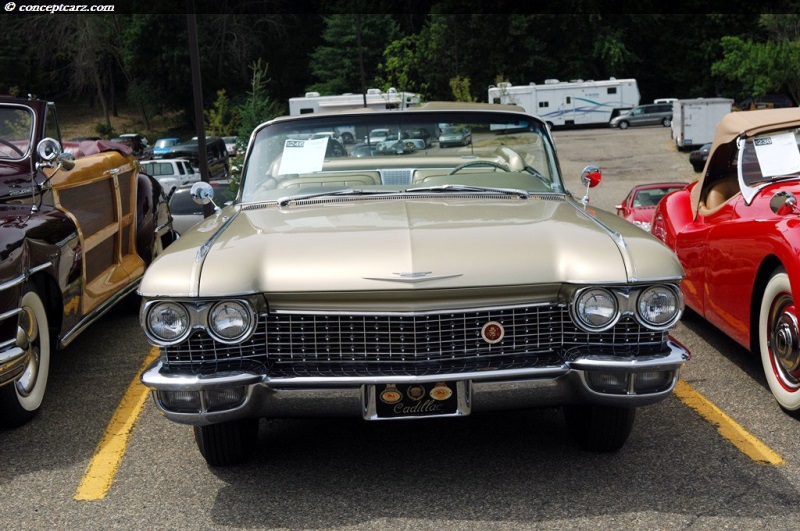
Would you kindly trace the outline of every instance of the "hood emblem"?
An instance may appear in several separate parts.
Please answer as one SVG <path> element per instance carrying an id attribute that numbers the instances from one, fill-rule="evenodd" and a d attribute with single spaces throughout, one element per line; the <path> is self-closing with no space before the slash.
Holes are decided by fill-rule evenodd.
<path id="1" fill-rule="evenodd" d="M 451 278 L 462 276 L 462 274 L 435 275 L 430 271 L 420 271 L 418 272 L 396 272 L 391 274 L 394 276 L 378 277 L 362 277 L 367 280 L 376 280 L 413 283 Z"/>
<path id="2" fill-rule="evenodd" d="M 481 329 L 481 336 L 486 343 L 493 344 L 500 342 L 504 338 L 505 332 L 504 327 L 498 322 L 492 321 L 483 325 Z"/>

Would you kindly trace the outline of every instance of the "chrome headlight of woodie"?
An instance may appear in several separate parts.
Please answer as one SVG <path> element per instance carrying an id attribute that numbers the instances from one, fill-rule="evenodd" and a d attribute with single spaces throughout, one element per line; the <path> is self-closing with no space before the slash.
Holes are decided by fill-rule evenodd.
<path id="1" fill-rule="evenodd" d="M 258 320 L 253 301 L 242 299 L 225 299 L 223 300 L 199 301 L 194 300 L 180 301 L 169 301 L 155 300 L 145 301 L 141 309 L 140 318 L 144 330 L 150 341 L 159 346 L 168 346 L 177 344 L 187 339 L 193 330 L 204 330 L 216 341 L 227 344 L 239 343 L 249 339 L 256 327 Z"/>
<path id="2" fill-rule="evenodd" d="M 658 284 L 650 286 L 596 287 L 586 287 L 578 290 L 573 294 L 570 305 L 571 316 L 579 327 L 588 332 L 601 332 L 609 329 L 615 325 L 622 315 L 634 315 L 637 321 L 646 328 L 657 330 L 664 330 L 673 326 L 679 319 L 684 309 L 683 298 L 678 287 L 671 284 Z"/>

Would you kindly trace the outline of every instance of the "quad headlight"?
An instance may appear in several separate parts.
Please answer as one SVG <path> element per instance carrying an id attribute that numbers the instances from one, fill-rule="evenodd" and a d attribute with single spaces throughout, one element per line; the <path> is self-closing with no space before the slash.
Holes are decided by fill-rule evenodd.
<path id="1" fill-rule="evenodd" d="M 589 288 L 581 292 L 576 299 L 573 308 L 573 313 L 580 326 L 590 331 L 601 331 L 609 328 L 615 324 L 619 317 L 619 305 L 616 297 L 610 290 L 602 288 Z"/>
<path id="2" fill-rule="evenodd" d="M 193 330 L 205 330 L 215 341 L 227 344 L 232 344 L 244 341 L 254 332 L 257 322 L 257 315 L 249 301 L 236 299 L 216 301 L 150 301 L 144 305 L 141 315 L 141 322 L 148 338 L 154 343 L 160 346 L 176 345 L 187 339 Z"/>
<path id="3" fill-rule="evenodd" d="M 664 285 L 656 285 L 648 288 L 641 292 L 638 298 L 637 305 L 637 313 L 643 324 L 650 327 L 657 328 L 662 328 L 670 326 L 679 318 L 682 311 L 682 303 L 680 298 L 676 291 Z"/>
<path id="4" fill-rule="evenodd" d="M 623 315 L 632 315 L 644 327 L 657 330 L 664 330 L 674 325 L 683 312 L 683 302 L 679 289 L 672 285 L 665 284 L 637 288 L 624 286 L 614 287 L 589 287 L 582 289 L 575 294 L 571 306 L 571 315 L 576 324 L 586 332 L 602 332 L 614 326 Z"/>
<path id="5" fill-rule="evenodd" d="M 186 307 L 180 303 L 170 302 L 160 302 L 151 306 L 148 310 L 145 317 L 145 330 L 154 341 L 164 344 L 172 344 L 180 342 L 189 334 L 191 325 L 191 319 Z"/>
<path id="6" fill-rule="evenodd" d="M 223 301 L 213 306 L 208 315 L 208 323 L 209 331 L 214 338 L 221 342 L 226 343 L 238 342 L 252 331 L 253 321 L 252 311 L 241 301 Z"/>

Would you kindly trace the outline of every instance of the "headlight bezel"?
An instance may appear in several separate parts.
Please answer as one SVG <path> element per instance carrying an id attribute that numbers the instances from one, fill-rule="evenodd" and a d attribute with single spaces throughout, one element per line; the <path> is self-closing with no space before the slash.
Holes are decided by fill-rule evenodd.
<path id="1" fill-rule="evenodd" d="M 238 299 L 223 299 L 212 304 L 206 313 L 205 324 L 205 331 L 216 341 L 225 344 L 237 344 L 247 340 L 252 334 L 255 328 L 257 321 L 257 315 L 250 304 L 247 301 Z M 215 311 L 224 306 L 240 306 L 244 311 L 242 312 L 248 316 L 248 321 L 243 332 L 235 337 L 228 338 L 222 335 L 213 324 L 214 316 Z"/>
<path id="2" fill-rule="evenodd" d="M 649 330 L 662 331 L 672 328 L 681 317 L 684 309 L 683 297 L 679 286 L 669 281 L 630 285 L 588 285 L 577 288 L 570 297 L 569 307 L 571 319 L 576 326 L 584 332 L 593 333 L 604 332 L 614 327 L 625 316 L 633 317 L 638 324 Z M 617 306 L 616 314 L 607 322 L 602 325 L 594 326 L 581 317 L 580 305 L 582 298 L 592 293 L 603 293 L 610 294 L 616 302 Z M 668 318 L 660 324 L 648 319 L 639 306 L 643 296 L 655 290 L 665 290 L 672 295 L 674 303 L 674 310 Z"/>
<path id="3" fill-rule="evenodd" d="M 228 298 L 208 299 L 201 300 L 193 299 L 155 299 L 145 300 L 140 311 L 140 323 L 146 335 L 152 344 L 162 348 L 176 345 L 186 341 L 194 332 L 200 330 L 205 332 L 215 342 L 230 345 L 242 343 L 250 339 L 258 326 L 259 318 L 259 312 L 262 308 L 258 301 L 242 297 L 232 297 Z M 188 317 L 188 324 L 181 334 L 172 339 L 161 337 L 153 331 L 153 326 L 151 319 L 153 311 L 165 305 L 174 305 L 182 309 Z M 212 312 L 226 304 L 233 304 L 245 309 L 249 322 L 244 331 L 235 337 L 228 338 L 223 334 L 218 333 L 216 328 L 211 325 Z"/>
<path id="4" fill-rule="evenodd" d="M 652 284 L 641 289 L 636 296 L 635 305 L 635 313 L 637 320 L 641 325 L 653 330 L 665 330 L 674 326 L 682 315 L 684 307 L 683 298 L 680 290 L 673 286 L 666 284 Z M 646 293 L 657 290 L 660 289 L 668 292 L 673 296 L 675 308 L 673 313 L 667 320 L 660 324 L 651 321 L 644 316 L 641 307 L 642 300 Z"/>
<path id="5" fill-rule="evenodd" d="M 153 302 L 145 307 L 142 313 L 142 326 L 147 336 L 153 343 L 164 346 L 168 346 L 178 344 L 186 340 L 191 333 L 192 327 L 192 317 L 186 306 L 179 302 L 171 300 L 159 300 Z M 154 324 L 152 320 L 155 312 L 165 307 L 174 309 L 178 312 L 183 314 L 185 321 L 184 329 L 181 333 L 170 339 L 162 336 L 154 331 Z"/>
<path id="6" fill-rule="evenodd" d="M 588 286 L 577 291 L 573 297 L 571 307 L 572 320 L 582 329 L 588 332 L 601 332 L 612 328 L 619 320 L 622 314 L 619 298 L 613 290 L 603 286 Z M 613 314 L 608 321 L 600 325 L 593 325 L 588 322 L 582 317 L 580 308 L 582 300 L 592 294 L 597 295 L 607 295 L 609 299 L 613 302 Z"/>

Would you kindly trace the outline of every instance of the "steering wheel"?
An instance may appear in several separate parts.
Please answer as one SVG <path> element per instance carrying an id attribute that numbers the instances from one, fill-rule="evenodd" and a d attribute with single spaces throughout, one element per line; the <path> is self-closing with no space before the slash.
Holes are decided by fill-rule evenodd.
<path id="1" fill-rule="evenodd" d="M 453 175 L 459 171 L 465 168 L 475 166 L 489 166 L 500 169 L 506 172 L 512 171 L 505 165 L 500 163 L 486 160 L 476 160 L 463 163 L 457 166 L 450 171 L 447 175 Z"/>
<path id="2" fill-rule="evenodd" d="M 0 144 L 2 144 L 10 148 L 17 153 L 21 157 L 25 156 L 23 151 L 22 151 L 16 146 L 10 142 L 6 140 L 2 139 L 0 139 Z"/>

